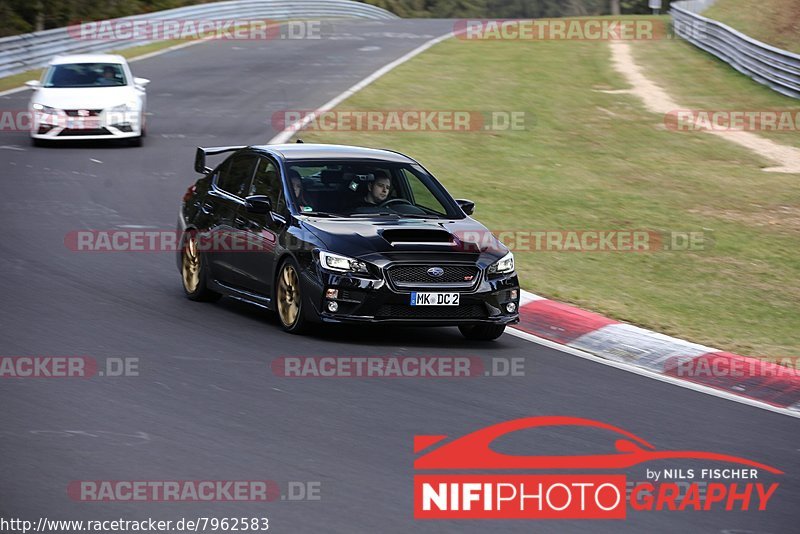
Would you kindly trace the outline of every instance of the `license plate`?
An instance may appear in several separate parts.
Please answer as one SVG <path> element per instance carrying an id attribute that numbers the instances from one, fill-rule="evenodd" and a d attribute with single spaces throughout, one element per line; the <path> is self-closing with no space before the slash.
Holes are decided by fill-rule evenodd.
<path id="1" fill-rule="evenodd" d="M 95 129 L 99 128 L 99 119 L 95 118 L 88 118 L 86 119 L 80 118 L 76 119 L 68 119 L 67 124 L 67 128 L 72 129 Z"/>
<path id="2" fill-rule="evenodd" d="M 459 306 L 459 293 L 440 293 L 418 292 L 412 292 L 410 298 L 410 304 L 413 306 Z"/>

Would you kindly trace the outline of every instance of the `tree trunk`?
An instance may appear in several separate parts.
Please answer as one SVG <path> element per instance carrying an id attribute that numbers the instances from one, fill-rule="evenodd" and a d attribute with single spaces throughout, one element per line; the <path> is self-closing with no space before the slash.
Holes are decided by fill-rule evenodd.
<path id="1" fill-rule="evenodd" d="M 44 10 L 43 1 L 39 0 L 35 4 L 36 16 L 34 26 L 36 32 L 44 30 L 45 15 Z"/>
<path id="2" fill-rule="evenodd" d="M 620 5 L 620 0 L 611 0 L 610 9 L 611 7 L 611 15 L 613 15 L 617 16 L 621 14 Z"/>

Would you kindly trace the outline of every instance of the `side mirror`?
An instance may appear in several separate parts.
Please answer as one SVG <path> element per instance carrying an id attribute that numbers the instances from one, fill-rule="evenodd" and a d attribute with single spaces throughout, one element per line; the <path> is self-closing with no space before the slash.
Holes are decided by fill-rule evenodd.
<path id="1" fill-rule="evenodd" d="M 255 195 L 245 198 L 245 208 L 248 213 L 259 214 L 269 214 L 272 210 L 271 202 L 268 196 L 262 195 Z"/>
<path id="2" fill-rule="evenodd" d="M 134 77 L 133 81 L 135 85 L 143 88 L 147 86 L 150 82 L 150 80 L 145 78 Z"/>
<path id="3" fill-rule="evenodd" d="M 472 215 L 474 211 L 475 205 L 473 201 L 466 199 L 456 199 L 456 201 L 459 206 L 466 215 Z"/>
<path id="4" fill-rule="evenodd" d="M 25 81 L 25 86 L 34 90 L 41 88 L 41 84 L 40 81 L 36 80 Z"/>

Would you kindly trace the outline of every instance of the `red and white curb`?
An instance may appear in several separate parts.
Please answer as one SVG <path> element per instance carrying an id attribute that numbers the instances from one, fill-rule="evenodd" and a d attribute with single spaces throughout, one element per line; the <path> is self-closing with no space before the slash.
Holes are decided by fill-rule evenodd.
<path id="1" fill-rule="evenodd" d="M 704 391 L 709 388 L 719 391 L 718 396 L 783 413 L 800 417 L 800 370 L 753 358 L 736 355 L 627 324 L 567 304 L 547 299 L 523 290 L 520 305 L 520 321 L 512 334 L 534 341 L 547 340 L 555 348 L 570 348 L 567 352 L 589 354 L 628 370 L 640 370 L 637 374 L 660 375 L 664 381 L 699 385 L 691 388 Z"/>

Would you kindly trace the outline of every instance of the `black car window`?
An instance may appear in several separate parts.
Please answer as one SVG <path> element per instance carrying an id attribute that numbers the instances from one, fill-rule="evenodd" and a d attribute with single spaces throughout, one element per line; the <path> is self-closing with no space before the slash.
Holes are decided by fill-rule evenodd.
<path id="1" fill-rule="evenodd" d="M 274 162 L 266 158 L 261 157 L 259 160 L 254 178 L 246 196 L 259 195 L 264 195 L 269 197 L 273 206 L 276 206 L 281 192 L 281 184 L 278 169 Z"/>
<path id="2" fill-rule="evenodd" d="M 45 74 L 43 86 L 49 88 L 123 86 L 127 83 L 122 65 L 117 63 L 79 63 L 75 64 L 62 64 L 51 66 Z"/>
<path id="3" fill-rule="evenodd" d="M 422 168 L 413 164 L 350 160 L 315 161 L 293 161 L 289 171 L 295 171 L 301 176 L 304 197 L 311 202 L 314 210 L 345 217 L 367 215 L 371 213 L 404 215 L 417 217 L 450 218 L 463 218 L 455 203 L 441 186 Z M 370 187 L 379 177 L 388 175 L 391 181 L 389 194 L 379 203 L 366 197 Z"/>
<path id="4" fill-rule="evenodd" d="M 236 196 L 243 197 L 247 186 L 250 182 L 257 159 L 256 155 L 248 154 L 234 155 L 221 167 L 216 180 L 216 186 L 223 190 Z"/>
<path id="5" fill-rule="evenodd" d="M 415 205 L 424 208 L 429 211 L 441 215 L 446 215 L 446 210 L 440 201 L 436 199 L 431 190 L 407 169 L 401 169 L 401 174 L 404 179 L 404 183 L 410 187 L 412 196 L 411 199 Z"/>

